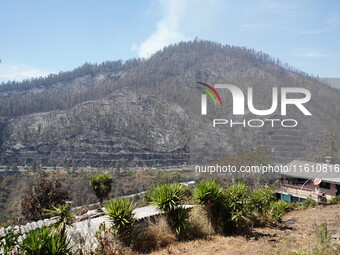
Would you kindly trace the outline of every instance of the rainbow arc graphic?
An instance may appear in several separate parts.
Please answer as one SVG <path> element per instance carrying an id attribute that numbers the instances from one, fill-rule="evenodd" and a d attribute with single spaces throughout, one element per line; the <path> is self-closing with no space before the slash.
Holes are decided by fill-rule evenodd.
<path id="1" fill-rule="evenodd" d="M 199 84 L 207 88 L 197 87 L 197 88 L 202 91 L 206 93 L 201 95 L 201 103 L 202 108 L 201 109 L 202 115 L 206 115 L 207 113 L 207 94 L 211 98 L 215 106 L 216 104 L 217 106 L 217 101 L 218 100 L 220 105 L 221 105 L 222 107 L 223 103 L 219 94 L 215 89 L 215 88 L 208 84 L 200 82 L 196 82 Z M 217 99 L 216 101 L 215 95 L 217 98 Z"/>

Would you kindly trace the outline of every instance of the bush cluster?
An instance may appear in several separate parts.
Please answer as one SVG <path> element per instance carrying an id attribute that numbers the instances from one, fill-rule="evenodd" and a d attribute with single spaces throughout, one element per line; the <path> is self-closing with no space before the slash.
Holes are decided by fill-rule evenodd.
<path id="1" fill-rule="evenodd" d="M 150 203 L 165 213 L 162 217 L 154 219 L 146 224 L 137 224 L 134 213 L 135 206 L 129 198 L 116 198 L 105 202 L 103 212 L 109 217 L 111 224 L 108 228 L 104 227 L 96 234 L 100 244 L 97 254 L 113 254 L 115 249 L 120 246 L 127 255 L 132 248 L 142 252 L 150 251 L 168 244 L 176 240 L 186 240 L 203 236 L 212 232 L 224 234 L 229 233 L 239 234 L 248 231 L 253 226 L 259 223 L 268 224 L 281 222 L 283 215 L 293 208 L 291 204 L 284 201 L 276 201 L 273 186 L 264 186 L 259 189 L 252 190 L 243 183 L 235 183 L 224 188 L 217 181 L 208 179 L 199 183 L 192 192 L 188 192 L 183 185 L 176 183 L 159 185 L 148 192 Z M 71 254 L 70 242 L 67 236 L 66 227 L 72 224 L 74 217 L 68 205 L 62 205 L 46 211 L 48 215 L 52 216 L 55 223 L 52 227 L 47 227 L 29 232 L 24 239 L 18 242 L 18 236 L 12 231 L 0 242 L 4 248 L 5 254 L 16 248 L 21 250 L 26 254 Z M 92 178 L 90 182 L 100 194 L 98 198 L 104 198 L 111 184 L 112 178 L 105 174 L 94 180 Z M 199 206 L 190 211 L 183 206 L 186 196 L 190 196 Z M 304 203 L 308 206 L 315 205 L 313 201 L 307 199 Z"/>
<path id="2" fill-rule="evenodd" d="M 190 239 L 203 236 L 212 232 L 224 234 L 229 233 L 241 234 L 260 222 L 266 224 L 277 223 L 282 221 L 282 216 L 293 208 L 291 205 L 284 201 L 276 201 L 274 193 L 274 188 L 270 186 L 265 186 L 256 190 L 250 190 L 244 183 L 237 183 L 223 188 L 217 181 L 208 179 L 201 182 L 197 185 L 193 191 L 193 199 L 199 206 L 191 213 L 186 209 L 182 207 L 185 196 L 185 188 L 181 185 L 176 183 L 159 185 L 148 192 L 149 203 L 156 206 L 160 210 L 164 212 L 164 216 L 148 223 L 147 229 L 140 229 L 133 217 L 133 211 L 134 207 L 131 201 L 126 198 L 119 198 L 106 202 L 104 211 L 110 218 L 113 223 L 110 229 L 115 230 L 117 241 L 121 244 L 129 244 L 129 246 L 141 252 L 149 251 L 166 245 L 176 240 Z M 196 209 L 201 210 L 200 215 L 200 219 L 198 221 Z M 205 225 L 210 225 L 203 231 Z M 203 223 L 203 218 L 207 221 Z M 101 250 L 105 249 L 104 245 Z M 202 216 L 202 209 L 204 213 Z M 125 233 L 124 235 L 118 233 Z"/>

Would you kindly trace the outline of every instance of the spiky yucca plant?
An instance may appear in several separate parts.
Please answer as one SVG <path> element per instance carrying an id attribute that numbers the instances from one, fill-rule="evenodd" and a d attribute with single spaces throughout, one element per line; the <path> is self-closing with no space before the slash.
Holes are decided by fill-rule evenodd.
<path id="1" fill-rule="evenodd" d="M 178 207 L 170 212 L 169 215 L 170 216 L 169 219 L 170 226 L 175 232 L 178 237 L 180 237 L 183 232 L 183 230 L 185 230 L 189 222 L 189 213 L 188 209 L 184 208 L 179 206 L 180 207 Z"/>
<path id="2" fill-rule="evenodd" d="M 168 223 L 179 237 L 181 233 L 186 226 L 188 221 L 189 215 L 186 209 L 180 207 L 181 204 L 185 196 L 185 192 L 181 184 L 176 183 L 174 184 L 166 184 L 156 187 L 153 191 L 151 195 L 151 203 L 157 207 L 160 210 L 164 211 L 166 215 Z"/>
<path id="3" fill-rule="evenodd" d="M 129 244 L 130 240 L 135 223 L 134 212 L 133 214 L 134 206 L 130 199 L 122 197 L 107 201 L 104 206 L 104 213 L 109 217 L 113 224 L 112 227 L 116 232 L 118 239 L 125 244 Z"/>
<path id="4" fill-rule="evenodd" d="M 90 178 L 89 183 L 92 190 L 99 200 L 101 205 L 102 205 L 104 197 L 105 199 L 111 191 L 111 187 L 113 180 L 112 176 L 109 173 L 105 172 L 106 173 L 96 175 L 96 176 Z"/>
<path id="5" fill-rule="evenodd" d="M 66 255 L 71 254 L 71 248 L 69 239 L 65 236 L 61 236 L 57 233 L 53 231 L 51 227 L 43 227 L 43 228 L 30 231 L 22 241 L 20 247 L 23 254 L 36 255 Z"/>
<path id="6" fill-rule="evenodd" d="M 181 184 L 176 183 L 174 184 L 167 184 L 161 185 L 155 188 L 152 193 L 151 195 L 151 199 L 152 203 L 153 204 L 159 209 L 167 213 L 173 210 L 179 205 L 180 205 L 184 198 L 185 194 L 185 193 Z"/>
<path id="7" fill-rule="evenodd" d="M 55 207 L 54 206 L 52 210 L 45 210 L 47 211 L 46 215 L 54 216 L 50 219 L 56 222 L 52 226 L 56 231 L 56 232 L 62 236 L 66 235 L 66 227 L 72 225 L 73 222 L 75 218 L 74 213 L 70 210 L 70 206 L 69 204 L 65 204 L 63 205 L 59 205 Z"/>
<path id="8" fill-rule="evenodd" d="M 224 205 L 224 196 L 222 187 L 216 181 L 211 179 L 207 179 L 199 183 L 196 187 L 193 194 L 194 198 L 198 204 L 200 204 L 204 206 L 206 210 L 208 219 L 212 227 L 216 232 L 220 232 L 221 228 L 220 220 L 223 213 Z"/>

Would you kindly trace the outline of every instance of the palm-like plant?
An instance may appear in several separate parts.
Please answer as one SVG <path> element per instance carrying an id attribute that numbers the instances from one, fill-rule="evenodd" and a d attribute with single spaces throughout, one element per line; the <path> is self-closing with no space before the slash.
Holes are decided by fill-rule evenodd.
<path id="1" fill-rule="evenodd" d="M 166 184 L 156 187 L 153 191 L 151 195 L 151 199 L 152 203 L 153 204 L 159 209 L 167 213 L 175 209 L 179 205 L 180 205 L 183 200 L 185 196 L 185 193 L 181 184 L 176 183 L 174 184 Z"/>
<path id="2" fill-rule="evenodd" d="M 113 224 L 112 226 L 116 231 L 117 236 L 119 240 L 123 242 L 124 244 L 128 244 L 135 224 L 135 220 L 133 211 L 134 207 L 130 199 L 122 197 L 124 198 L 115 198 L 117 199 L 107 201 L 104 206 L 104 213 L 109 217 Z"/>
<path id="3" fill-rule="evenodd" d="M 53 231 L 51 227 L 42 227 L 44 228 L 34 230 L 29 232 L 23 240 L 20 246 L 23 254 L 36 255 L 64 255 L 71 254 L 71 248 L 69 239 L 66 236 L 62 237 L 57 233 Z"/>
<path id="4" fill-rule="evenodd" d="M 100 174 L 90 178 L 89 183 L 92 190 L 99 200 L 101 205 L 102 205 L 103 199 L 106 198 L 111 191 L 111 187 L 113 180 L 112 176 L 108 173 L 106 172 L 102 174 Z"/>
<path id="5" fill-rule="evenodd" d="M 188 214 L 187 210 L 181 207 L 180 206 L 185 196 L 185 192 L 182 185 L 177 183 L 173 184 L 166 184 L 158 186 L 153 191 L 151 195 L 151 203 L 157 207 L 160 210 L 164 211 L 166 215 L 169 224 L 171 228 L 175 231 L 178 236 L 180 235 L 182 230 L 185 228 L 188 221 L 189 214 Z"/>
<path id="6" fill-rule="evenodd" d="M 197 202 L 205 207 L 209 221 L 212 226 L 214 230 L 218 232 L 220 229 L 221 224 L 219 224 L 220 218 L 223 211 L 223 204 L 224 200 L 223 191 L 222 187 L 214 180 L 209 179 L 201 182 L 197 185 L 195 189 L 193 194 L 194 198 Z"/>
<path id="7" fill-rule="evenodd" d="M 175 232 L 178 237 L 180 237 L 182 233 L 183 230 L 186 229 L 187 226 L 189 222 L 189 213 L 188 209 L 184 208 L 179 206 L 180 207 L 178 207 L 170 212 L 169 215 L 170 216 L 169 219 L 170 226 Z"/>
<path id="8" fill-rule="evenodd" d="M 66 204 L 62 205 L 58 205 L 57 207 L 53 207 L 53 210 L 45 210 L 48 212 L 45 214 L 53 216 L 51 220 L 55 221 L 54 225 L 53 226 L 56 231 L 62 236 L 64 236 L 66 231 L 66 227 L 72 225 L 73 222 L 75 218 L 74 213 L 70 210 L 70 206 L 69 204 Z"/>

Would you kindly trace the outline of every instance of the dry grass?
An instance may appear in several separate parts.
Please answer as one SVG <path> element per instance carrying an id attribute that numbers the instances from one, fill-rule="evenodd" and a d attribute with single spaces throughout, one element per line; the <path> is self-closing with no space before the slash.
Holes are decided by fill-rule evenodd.
<path id="1" fill-rule="evenodd" d="M 102 255 L 136 255 L 136 253 L 130 248 L 123 245 L 119 243 L 115 243 L 114 245 L 110 245 L 110 246 L 104 248 L 101 252 L 95 254 Z"/>
<path id="2" fill-rule="evenodd" d="M 148 222 L 148 226 L 146 231 L 141 233 L 139 237 L 138 237 L 134 246 L 134 249 L 141 252 L 149 252 L 153 250 L 157 250 L 164 247 L 168 246 L 176 241 L 176 235 L 172 231 L 165 218 L 166 217 L 163 217 L 156 219 L 156 222 Z"/>
<path id="3" fill-rule="evenodd" d="M 187 237 L 186 239 L 190 239 L 205 238 L 210 236 L 214 234 L 214 230 L 209 222 L 206 214 L 206 210 L 203 207 L 199 206 L 195 206 L 190 212 L 189 223 L 187 229 L 185 230 Z"/>
<path id="4" fill-rule="evenodd" d="M 214 235 L 210 240 L 197 240 L 186 242 L 174 243 L 163 249 L 152 253 L 153 255 L 178 254 L 193 254 L 197 255 L 210 254 L 236 255 L 247 254 L 259 254 L 263 255 L 276 254 L 288 255 L 286 254 L 309 254 L 303 252 L 315 247 L 318 243 L 315 226 L 323 223 L 327 223 L 329 232 L 332 233 L 340 229 L 340 205 L 333 205 L 325 207 L 320 206 L 301 211 L 294 211 L 289 213 L 283 217 L 284 221 L 291 219 L 296 219 L 296 222 L 286 227 L 276 227 L 254 228 L 251 234 L 247 236 L 231 236 L 227 237 Z M 338 254 L 338 251 L 331 250 L 329 254 Z"/>
<path id="5" fill-rule="evenodd" d="M 149 237 L 153 240 L 155 244 L 155 248 L 158 249 L 162 247 L 166 246 L 172 243 L 176 240 L 176 236 L 175 236 L 167 222 L 166 218 L 162 217 L 158 219 L 156 223 L 151 223 L 148 228 L 148 233 Z"/>

